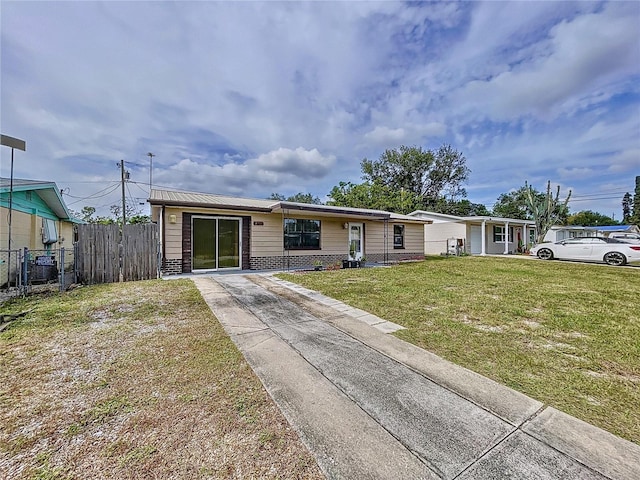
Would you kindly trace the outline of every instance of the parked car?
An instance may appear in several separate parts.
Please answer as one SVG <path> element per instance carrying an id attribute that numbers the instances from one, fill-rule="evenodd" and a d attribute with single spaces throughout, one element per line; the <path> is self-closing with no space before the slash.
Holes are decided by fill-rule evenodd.
<path id="1" fill-rule="evenodd" d="M 615 232 L 610 234 L 608 238 L 613 238 L 629 243 L 640 244 L 640 234 L 627 232 Z"/>
<path id="2" fill-rule="evenodd" d="M 624 265 L 628 263 L 640 262 L 640 245 L 636 245 L 613 238 L 599 237 L 576 237 L 553 243 L 549 242 L 540 243 L 530 250 L 530 255 L 546 260 L 557 259 L 577 260 L 584 261 L 604 262 L 610 265 Z"/>

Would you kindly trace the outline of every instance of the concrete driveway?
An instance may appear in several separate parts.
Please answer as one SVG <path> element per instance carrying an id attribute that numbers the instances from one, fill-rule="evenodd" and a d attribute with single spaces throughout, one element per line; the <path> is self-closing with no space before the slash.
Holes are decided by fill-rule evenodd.
<path id="1" fill-rule="evenodd" d="M 192 277 L 204 298 L 291 424 L 314 455 L 326 476 L 333 479 L 506 479 L 640 479 L 640 447 L 554 409 L 385 333 L 401 327 L 332 299 L 267 275 L 221 275 Z"/>

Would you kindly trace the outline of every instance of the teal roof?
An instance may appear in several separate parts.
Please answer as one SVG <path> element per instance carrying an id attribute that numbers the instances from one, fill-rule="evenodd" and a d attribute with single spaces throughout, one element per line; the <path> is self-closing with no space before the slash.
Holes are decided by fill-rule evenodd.
<path id="1" fill-rule="evenodd" d="M 56 216 L 60 219 L 67 220 L 77 223 L 81 223 L 81 221 L 73 217 L 70 213 L 62 198 L 60 191 L 54 182 L 50 182 L 22 179 L 13 179 L 13 193 L 30 191 L 35 192 L 51 211 Z M 2 177 L 0 180 L 0 194 L 2 194 L 2 203 L 4 207 L 10 190 L 11 190 L 11 179 Z"/>

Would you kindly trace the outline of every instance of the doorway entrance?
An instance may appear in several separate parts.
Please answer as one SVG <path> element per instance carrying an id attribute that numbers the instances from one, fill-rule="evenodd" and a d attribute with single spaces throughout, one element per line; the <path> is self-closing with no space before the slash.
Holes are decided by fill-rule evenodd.
<path id="1" fill-rule="evenodd" d="M 222 269 L 241 269 L 241 264 L 241 219 L 237 218 L 211 217 L 192 217 L 192 271 L 210 271 Z"/>
<path id="2" fill-rule="evenodd" d="M 364 254 L 363 223 L 349 223 L 349 260 L 361 260 Z"/>

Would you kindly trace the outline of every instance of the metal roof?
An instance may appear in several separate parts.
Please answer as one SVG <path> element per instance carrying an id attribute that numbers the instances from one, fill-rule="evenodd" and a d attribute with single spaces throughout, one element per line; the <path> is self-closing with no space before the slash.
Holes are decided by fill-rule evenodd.
<path id="1" fill-rule="evenodd" d="M 270 212 L 273 206 L 279 202 L 275 200 L 265 200 L 210 194 L 191 192 L 183 192 L 152 189 L 149 202 L 153 205 L 189 206 L 212 207 L 241 210 L 265 211 Z"/>
<path id="2" fill-rule="evenodd" d="M 421 210 L 417 210 L 409 214 L 409 216 L 420 218 L 420 216 L 445 219 L 454 222 L 480 222 L 484 221 L 489 222 L 510 223 L 517 224 L 534 225 L 536 221 L 530 220 L 526 220 L 493 216 L 467 216 L 463 217 Z"/>
<path id="3" fill-rule="evenodd" d="M 346 207 L 271 200 L 265 200 L 191 192 L 182 192 L 152 189 L 149 201 L 152 205 L 187 206 L 256 211 L 271 212 L 295 211 L 304 212 L 313 212 L 319 215 L 327 215 L 360 218 L 367 218 L 375 220 L 403 221 L 417 223 L 431 223 L 426 220 L 379 210 Z"/>

